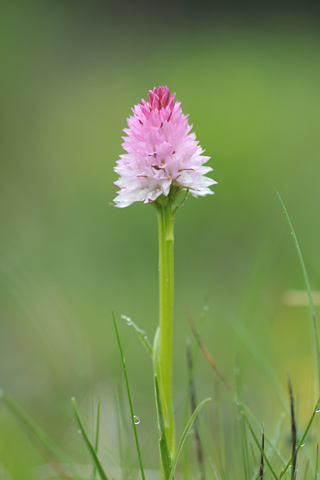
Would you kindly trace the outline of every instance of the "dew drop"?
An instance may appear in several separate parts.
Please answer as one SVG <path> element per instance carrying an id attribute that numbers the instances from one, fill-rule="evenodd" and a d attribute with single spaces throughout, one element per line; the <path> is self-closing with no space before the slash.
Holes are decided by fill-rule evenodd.
<path id="1" fill-rule="evenodd" d="M 134 422 L 136 425 L 140 424 L 140 418 L 136 415 L 134 415 Z"/>
<path id="2" fill-rule="evenodd" d="M 132 325 L 132 320 L 128 317 L 124 315 L 122 317 L 126 322 L 128 326 Z"/>
<path id="3" fill-rule="evenodd" d="M 320 412 L 320 408 L 317 408 L 316 411 L 316 413 L 319 413 Z"/>
<path id="4" fill-rule="evenodd" d="M 82 434 L 82 430 L 80 428 L 78 431 L 79 434 Z"/>

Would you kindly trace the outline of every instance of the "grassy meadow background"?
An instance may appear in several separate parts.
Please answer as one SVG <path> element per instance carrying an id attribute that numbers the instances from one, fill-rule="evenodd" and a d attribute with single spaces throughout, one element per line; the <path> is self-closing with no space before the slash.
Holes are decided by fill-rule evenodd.
<path id="1" fill-rule="evenodd" d="M 286 375 L 290 372 L 297 402 L 300 428 L 306 424 L 317 397 L 315 361 L 310 314 L 307 306 L 290 307 L 283 301 L 285 291 L 305 289 L 297 254 L 274 188 L 280 192 L 298 236 L 313 290 L 320 289 L 320 187 L 320 42 L 318 18 L 312 11 L 288 9 L 256 12 L 217 9 L 178 2 L 175 6 L 152 4 L 53 1 L 1 2 L 0 150 L 1 154 L 0 221 L 0 384 L 78 464 L 90 463 L 70 411 L 70 397 L 74 395 L 90 431 L 97 399 L 101 396 L 102 416 L 101 458 L 106 468 L 119 465 L 116 398 L 124 388 L 111 311 L 115 312 L 125 352 L 136 414 L 140 417 L 139 431 L 146 468 L 157 468 L 157 444 L 151 363 L 134 333 L 119 316 L 128 314 L 153 339 L 158 319 L 157 218 L 151 206 L 137 204 L 122 210 L 110 207 L 116 191 L 113 168 L 121 150 L 121 136 L 132 107 L 154 87 L 164 83 L 177 94 L 203 148 L 211 156 L 212 176 L 217 182 L 214 197 L 190 199 L 176 217 L 175 258 L 174 392 L 178 415 L 178 432 L 182 430 L 182 414 L 187 378 L 185 340 L 192 337 L 185 312 L 187 306 L 197 322 L 204 304 L 209 305 L 204 330 L 205 343 L 222 370 L 233 384 L 235 363 L 241 363 L 244 398 L 272 436 L 282 408 L 272 387 L 277 383 L 284 402 L 288 402 Z M 0 401 L 0 478 L 28 480 L 47 477 L 37 444 Z M 196 366 L 197 400 L 211 395 L 214 401 L 201 413 L 211 426 L 210 436 L 215 438 L 215 409 L 217 393 L 213 372 L 200 354 Z M 237 413 L 230 398 L 223 413 L 230 474 L 238 469 L 239 457 L 236 429 Z M 137 465 L 133 442 L 124 446 L 128 464 Z M 270 368 L 276 380 L 271 386 L 263 372 L 262 363 Z M 286 421 L 283 438 L 290 437 L 290 424 Z M 310 453 L 319 439 L 314 430 Z M 252 355 L 253 345 L 263 361 Z M 220 387 L 220 398 L 228 397 Z"/>

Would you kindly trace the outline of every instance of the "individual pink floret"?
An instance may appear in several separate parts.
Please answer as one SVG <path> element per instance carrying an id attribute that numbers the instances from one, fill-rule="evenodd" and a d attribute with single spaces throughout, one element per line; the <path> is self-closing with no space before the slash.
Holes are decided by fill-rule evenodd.
<path id="1" fill-rule="evenodd" d="M 196 140 L 195 134 L 190 132 L 192 128 L 188 123 L 188 115 L 183 115 L 180 102 L 175 102 L 175 93 L 171 95 L 167 86 L 160 86 L 149 91 L 148 101 L 143 100 L 132 109 L 133 115 L 127 119 L 128 127 L 123 131 L 128 135 L 124 137 L 122 147 L 127 153 L 121 155 L 114 170 L 120 177 L 115 184 L 119 189 L 118 194 L 114 201 L 116 206 L 125 207 L 135 202 L 140 201 L 147 203 L 153 202 L 161 195 L 168 196 L 172 187 L 177 187 L 183 190 L 189 190 L 193 196 L 203 196 L 214 193 L 208 188 L 216 182 L 204 175 L 213 169 L 202 165 L 211 158 L 203 155 L 204 151 Z"/>

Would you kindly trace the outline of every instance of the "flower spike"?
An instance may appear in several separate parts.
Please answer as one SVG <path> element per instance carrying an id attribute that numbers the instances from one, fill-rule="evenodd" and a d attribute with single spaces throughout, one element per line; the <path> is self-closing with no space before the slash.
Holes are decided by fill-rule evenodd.
<path id="1" fill-rule="evenodd" d="M 121 155 L 114 170 L 120 176 L 115 185 L 120 189 L 114 201 L 116 207 L 126 207 L 137 201 L 148 203 L 155 202 L 161 195 L 168 197 L 172 189 L 187 190 L 194 196 L 203 196 L 214 193 L 208 188 L 216 182 L 204 175 L 213 169 L 203 166 L 211 157 L 202 155 L 204 151 L 196 140 L 195 133 L 190 133 L 191 127 L 188 122 L 188 115 L 183 115 L 180 103 L 175 101 L 175 92 L 170 97 L 170 92 L 167 86 L 160 86 L 149 91 L 148 101 L 143 100 L 132 109 L 133 115 L 127 119 L 128 127 L 123 131 L 128 135 L 123 137 L 123 148 L 127 153 Z"/>

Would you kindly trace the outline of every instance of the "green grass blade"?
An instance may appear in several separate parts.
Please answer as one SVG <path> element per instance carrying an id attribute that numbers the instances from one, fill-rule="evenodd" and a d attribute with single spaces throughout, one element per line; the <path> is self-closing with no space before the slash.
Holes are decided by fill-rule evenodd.
<path id="1" fill-rule="evenodd" d="M 78 413 L 76 405 L 75 398 L 71 398 L 71 404 L 75 419 L 83 438 L 92 459 L 102 480 L 108 480 L 108 479 L 98 458 L 96 452 L 89 439 L 84 429 Z"/>
<path id="2" fill-rule="evenodd" d="M 121 318 L 125 320 L 127 324 L 128 325 L 133 327 L 143 345 L 151 357 L 152 359 L 153 353 L 153 349 L 147 338 L 146 332 L 138 327 L 130 318 L 124 315 L 121 315 Z"/>
<path id="3" fill-rule="evenodd" d="M 282 208 L 290 229 L 294 242 L 300 263 L 302 270 L 309 300 L 309 303 L 312 320 L 315 345 L 317 362 L 318 380 L 318 394 L 320 394 L 320 348 L 318 332 L 314 306 L 308 277 L 299 244 L 292 224 L 286 209 L 282 200 L 278 192 L 276 191 L 281 204 Z"/>
<path id="4" fill-rule="evenodd" d="M 307 475 L 310 463 L 310 459 L 308 459 L 306 463 L 305 471 L 304 475 L 303 480 L 307 480 Z"/>
<path id="5" fill-rule="evenodd" d="M 95 444 L 94 449 L 95 447 L 95 452 L 98 453 L 99 438 L 100 428 L 100 397 L 98 400 L 97 412 L 96 427 L 96 431 Z M 94 466 L 92 476 L 92 480 L 95 480 L 96 478 L 96 471 L 97 469 L 95 464 Z"/>
<path id="6" fill-rule="evenodd" d="M 286 463 L 284 459 L 273 443 L 269 436 L 265 433 L 265 439 L 272 451 L 277 457 L 281 463 L 284 468 L 286 464 Z M 244 411 L 260 432 L 262 429 L 261 425 L 260 425 L 249 408 L 244 402 L 242 405 Z"/>
<path id="7" fill-rule="evenodd" d="M 65 454 L 36 423 L 13 399 L 2 390 L 0 388 L 0 398 L 4 403 L 22 423 L 44 446 L 59 462 L 65 471 L 69 471 L 75 478 L 77 480 L 82 480 L 82 477 L 78 473 L 72 466 L 72 462 Z"/>
<path id="8" fill-rule="evenodd" d="M 248 419 L 244 413 L 243 411 L 242 414 L 246 422 L 254 440 L 259 449 L 261 454 L 266 462 L 270 470 L 270 471 L 275 479 L 278 480 L 278 476 L 277 475 L 274 471 L 271 465 L 267 456 L 264 451 L 264 450 L 261 445 L 252 428 Z"/>
<path id="9" fill-rule="evenodd" d="M 311 417 L 303 434 L 297 446 L 296 452 L 298 453 L 298 452 L 303 444 L 311 426 L 315 417 L 316 413 L 320 411 L 320 396 L 318 400 L 318 401 L 312 413 Z M 285 466 L 284 470 L 281 472 L 280 479 L 286 473 L 292 461 L 292 457 L 290 459 Z"/>
<path id="10" fill-rule="evenodd" d="M 210 464 L 214 474 L 216 478 L 216 480 L 222 480 L 217 469 L 214 464 L 212 460 L 210 458 L 209 460 Z"/>
<path id="11" fill-rule="evenodd" d="M 281 436 L 281 432 L 283 427 L 286 414 L 283 411 L 282 414 L 281 414 L 276 428 L 275 433 L 271 442 L 272 446 L 269 445 L 268 452 L 267 450 L 266 454 L 268 458 L 270 462 L 275 452 L 276 447 L 278 444 Z M 259 474 L 253 476 L 253 479 L 258 480 L 259 480 Z M 284 467 L 285 465 L 284 459 L 282 463 Z M 265 434 L 265 438 L 266 440 L 266 436 Z"/>
<path id="12" fill-rule="evenodd" d="M 173 480 L 174 476 L 174 473 L 178 460 L 180 454 L 186 439 L 193 424 L 198 414 L 202 408 L 207 402 L 211 401 L 211 398 L 206 398 L 208 399 L 203 400 L 197 407 L 190 418 L 183 432 L 179 442 L 178 445 L 176 454 L 172 465 L 172 469 L 170 475 L 169 480 Z"/>
<path id="13" fill-rule="evenodd" d="M 172 460 L 167 440 L 166 436 L 165 425 L 160 390 L 157 375 L 154 376 L 155 384 L 155 391 L 156 405 L 158 421 L 158 427 L 160 436 L 159 441 L 160 456 L 165 480 L 168 480 L 170 477 L 172 469 Z"/>
<path id="14" fill-rule="evenodd" d="M 249 453 L 247 436 L 245 423 L 244 418 L 242 415 L 243 407 L 242 387 L 240 366 L 238 364 L 235 370 L 236 382 L 237 390 L 238 410 L 240 419 L 241 443 L 242 455 L 243 459 L 244 473 L 245 479 L 249 479 L 250 475 L 250 468 Z"/>
<path id="15" fill-rule="evenodd" d="M 319 452 L 319 444 L 317 444 L 316 457 L 315 474 L 315 480 L 317 480 L 319 476 L 318 473 L 318 468 Z"/>
<path id="16" fill-rule="evenodd" d="M 145 476 L 143 466 L 141 455 L 139 442 L 137 432 L 135 421 L 135 417 L 133 407 L 131 395 L 128 378 L 125 359 L 124 356 L 121 343 L 119 334 L 114 314 L 113 315 L 113 320 L 118 344 L 121 358 L 125 381 L 127 392 L 127 396 L 128 398 L 131 417 L 135 440 L 136 448 L 138 456 L 139 463 L 141 475 L 142 480 L 145 480 Z"/>
<path id="17" fill-rule="evenodd" d="M 191 317 L 188 318 L 191 329 L 200 349 L 207 361 L 210 365 L 220 380 L 232 396 L 234 401 L 237 405 L 239 404 L 236 392 L 218 367 L 204 343 L 201 339 L 199 334 L 195 326 Z M 248 406 L 243 401 L 242 407 L 248 416 L 253 422 L 257 428 L 261 431 L 262 427 L 256 419 Z M 265 433 L 265 440 L 270 446 L 281 463 L 284 468 L 286 466 L 286 462 L 278 451 L 273 445 L 269 437 Z"/>
<path id="18" fill-rule="evenodd" d="M 250 352 L 253 357 L 259 366 L 265 377 L 273 389 L 282 407 L 286 413 L 288 417 L 290 417 L 290 413 L 282 395 L 281 395 L 279 386 L 278 385 L 278 381 L 273 371 L 267 363 L 263 357 L 259 349 L 247 330 L 237 322 L 230 322 L 231 325 L 236 333 L 240 338 Z"/>

